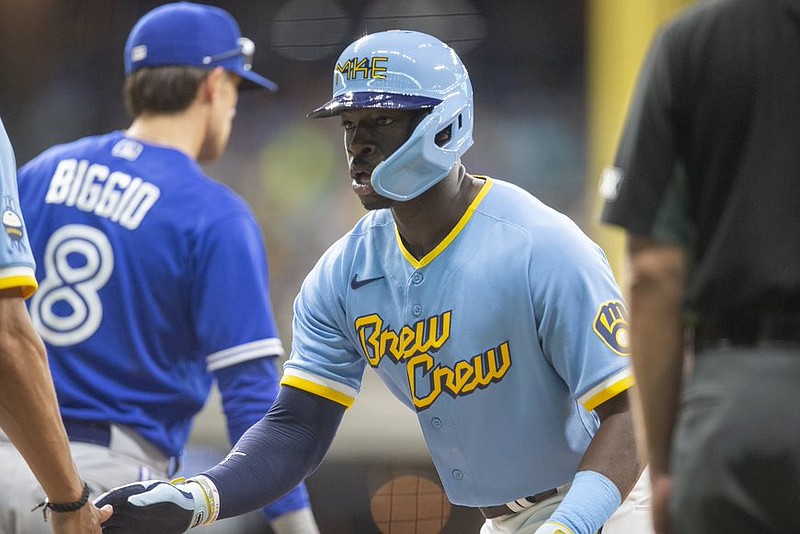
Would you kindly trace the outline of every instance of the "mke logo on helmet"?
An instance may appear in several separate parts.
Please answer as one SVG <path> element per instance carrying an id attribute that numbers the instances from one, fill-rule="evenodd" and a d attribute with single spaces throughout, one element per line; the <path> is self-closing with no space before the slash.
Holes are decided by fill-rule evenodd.
<path id="1" fill-rule="evenodd" d="M 385 79 L 386 77 L 384 73 L 387 72 L 387 67 L 383 65 L 390 59 L 384 56 L 375 56 L 371 58 L 361 58 L 355 57 L 346 61 L 344 64 L 337 62 L 336 69 L 337 72 L 343 74 L 346 80 L 354 80 L 360 77 L 364 79 Z"/>
<path id="2" fill-rule="evenodd" d="M 411 398 L 417 411 L 421 411 L 431 406 L 443 392 L 453 397 L 466 396 L 503 379 L 512 365 L 508 340 L 477 354 L 458 361 L 450 368 L 435 360 L 433 355 L 449 340 L 452 310 L 418 321 L 412 325 L 405 325 L 397 333 L 388 327 L 384 328 L 384 321 L 377 313 L 356 318 L 354 325 L 363 351 L 370 365 L 376 369 L 386 355 L 394 364 L 405 363 Z"/>

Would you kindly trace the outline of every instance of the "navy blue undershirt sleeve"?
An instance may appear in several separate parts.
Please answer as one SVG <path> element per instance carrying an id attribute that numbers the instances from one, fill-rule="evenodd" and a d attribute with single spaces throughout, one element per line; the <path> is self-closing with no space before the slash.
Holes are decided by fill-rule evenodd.
<path id="1" fill-rule="evenodd" d="M 225 367 L 214 372 L 222 399 L 222 403 L 228 426 L 228 430 L 231 444 L 236 443 L 246 430 L 261 419 L 275 401 L 279 388 L 280 377 L 274 356 L 248 360 L 229 367 Z M 270 522 L 284 514 L 309 507 L 310 501 L 306 487 L 302 483 L 264 509 L 264 515 Z"/>
<path id="2" fill-rule="evenodd" d="M 219 490 L 220 500 L 220 519 L 239 515 L 258 509 L 279 498 L 316 470 L 331 444 L 345 411 L 344 406 L 315 395 L 287 386 L 282 386 L 272 407 L 266 415 L 245 432 L 233 448 L 234 454 L 230 454 L 225 460 L 203 473 L 213 481 Z"/>

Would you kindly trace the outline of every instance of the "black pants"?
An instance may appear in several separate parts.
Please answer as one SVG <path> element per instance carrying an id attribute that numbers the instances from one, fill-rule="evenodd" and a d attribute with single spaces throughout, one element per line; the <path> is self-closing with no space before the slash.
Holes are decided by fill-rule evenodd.
<path id="1" fill-rule="evenodd" d="M 707 350 L 698 355 L 693 374 L 684 390 L 672 451 L 672 470 L 674 477 L 671 513 L 676 534 L 777 534 L 800 533 L 800 349 L 775 346 L 760 346 Z"/>

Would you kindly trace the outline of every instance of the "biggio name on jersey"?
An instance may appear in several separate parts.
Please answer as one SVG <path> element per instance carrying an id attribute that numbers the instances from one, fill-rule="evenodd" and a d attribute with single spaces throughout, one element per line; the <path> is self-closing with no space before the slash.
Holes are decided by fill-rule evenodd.
<path id="1" fill-rule="evenodd" d="M 160 196 L 160 190 L 157 186 L 138 177 L 133 177 L 123 172 L 110 170 L 108 166 L 83 159 L 64 159 L 59 162 L 50 182 L 44 202 L 51 204 L 63 204 L 110 220 L 130 230 L 136 229 Z"/>

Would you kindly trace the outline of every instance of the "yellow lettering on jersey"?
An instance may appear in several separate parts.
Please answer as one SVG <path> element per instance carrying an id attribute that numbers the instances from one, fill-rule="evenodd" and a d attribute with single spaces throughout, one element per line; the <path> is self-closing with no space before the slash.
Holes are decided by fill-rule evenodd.
<path id="1" fill-rule="evenodd" d="M 388 354 L 392 360 L 397 363 L 406 360 L 414 355 L 438 349 L 449 339 L 452 311 L 447 311 L 440 315 L 421 320 L 411 326 L 406 325 L 401 330 L 399 334 L 388 328 L 383 330 L 383 321 L 379 315 L 373 314 L 356 319 L 355 326 L 363 352 L 371 366 L 377 367 L 383 357 Z"/>
<path id="2" fill-rule="evenodd" d="M 413 403 L 417 410 L 423 410 L 432 405 L 443 391 L 454 397 L 467 395 L 502 379 L 511 367 L 511 362 L 509 345 L 507 341 L 496 348 L 475 356 L 470 360 L 458 361 L 452 369 L 434 363 L 433 357 L 426 353 L 412 357 L 407 364 L 407 373 Z"/>
<path id="3" fill-rule="evenodd" d="M 454 397 L 467 395 L 502 379 L 511 367 L 509 342 L 505 341 L 495 348 L 491 348 L 471 358 L 456 362 L 452 368 L 436 364 L 431 353 L 440 349 L 450 339 L 452 312 L 448 311 L 439 315 L 433 316 L 402 327 L 398 333 L 384 326 L 383 319 L 376 313 L 357 318 L 354 324 L 362 350 L 371 367 L 377 367 L 386 355 L 394 364 L 406 362 L 408 381 L 413 402 L 418 411 L 427 408 L 444 392 Z"/>

